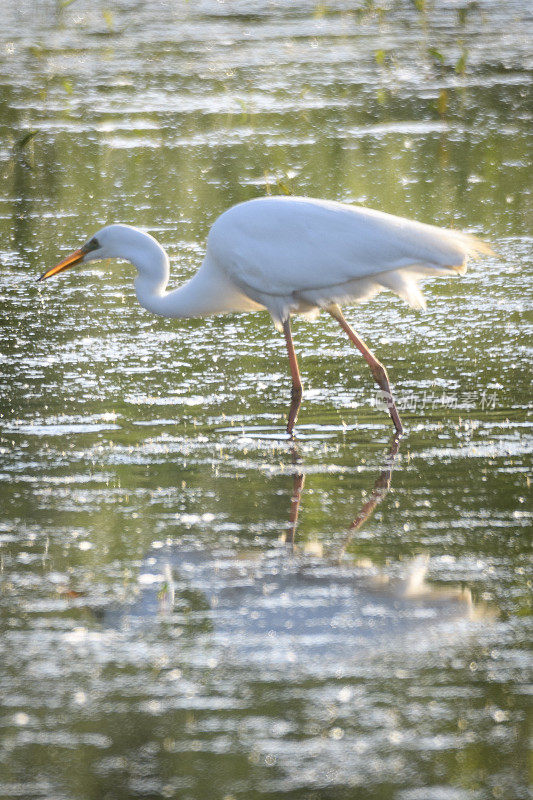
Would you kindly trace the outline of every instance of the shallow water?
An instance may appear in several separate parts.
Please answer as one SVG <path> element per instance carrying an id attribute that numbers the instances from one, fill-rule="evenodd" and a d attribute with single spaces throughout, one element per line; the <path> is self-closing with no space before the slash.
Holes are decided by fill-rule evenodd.
<path id="1" fill-rule="evenodd" d="M 0 108 L 2 184 L 0 190 L 1 393 L 0 646 L 0 798 L 290 798 L 294 800 L 474 800 L 527 798 L 528 625 L 530 602 L 530 370 L 527 347 L 531 265 L 529 160 L 531 119 L 527 2 L 442 3 L 423 14 L 405 2 L 382 14 L 356 14 L 351 3 L 124 2 L 19 4 L 3 9 Z M 421 315 L 386 293 L 347 315 L 387 365 L 408 431 L 396 453 L 389 419 L 374 406 L 375 393 L 365 365 L 329 319 L 295 322 L 294 333 L 306 388 L 295 445 L 283 434 L 290 390 L 283 342 L 264 313 L 179 322 L 154 318 L 136 305 L 129 265 L 88 266 L 37 286 L 34 278 L 106 222 L 123 221 L 147 228 L 169 249 L 175 283 L 195 272 L 210 224 L 227 205 L 270 191 L 299 193 L 355 202 L 482 234 L 501 256 L 476 262 L 462 279 L 427 283 L 428 311 Z M 30 129 L 38 133 L 23 149 L 15 141 Z M 464 52 L 467 71 L 454 70 Z"/>

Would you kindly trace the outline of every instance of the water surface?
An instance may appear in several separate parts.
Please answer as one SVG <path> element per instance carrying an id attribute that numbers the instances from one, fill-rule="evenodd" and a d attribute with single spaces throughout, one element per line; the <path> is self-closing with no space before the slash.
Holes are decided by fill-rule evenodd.
<path id="1" fill-rule="evenodd" d="M 527 347 L 531 265 L 529 160 L 531 116 L 527 2 L 430 5 L 399 3 L 384 13 L 343 2 L 100 2 L 18 3 L 4 8 L 0 50 L 1 425 L 0 614 L 1 798 L 127 798 L 344 800 L 520 800 L 526 797 L 530 510 L 530 371 Z M 366 366 L 331 319 L 294 322 L 294 334 L 306 389 L 295 445 L 283 435 L 290 391 L 284 344 L 265 313 L 180 322 L 154 318 L 136 304 L 130 265 L 110 264 L 80 268 L 39 286 L 34 278 L 107 222 L 123 221 L 148 229 L 169 250 L 176 285 L 196 271 L 210 224 L 230 204 L 270 192 L 292 192 L 358 203 L 483 235 L 500 254 L 472 264 L 466 277 L 427 283 L 428 312 L 415 312 L 387 293 L 347 315 L 389 369 L 408 432 L 397 449 L 388 416 L 374 407 L 375 392 Z M 15 143 L 30 130 L 38 133 L 23 148 Z"/>

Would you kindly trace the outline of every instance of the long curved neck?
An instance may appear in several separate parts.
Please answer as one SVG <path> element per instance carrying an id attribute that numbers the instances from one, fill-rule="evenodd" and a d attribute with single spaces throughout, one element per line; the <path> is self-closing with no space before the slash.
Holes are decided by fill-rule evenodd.
<path id="1" fill-rule="evenodd" d="M 139 303 L 152 313 L 166 317 L 183 318 L 211 315 L 228 309 L 221 306 L 216 291 L 211 291 L 205 274 L 201 277 L 202 269 L 189 281 L 180 287 L 170 292 L 166 291 L 169 278 L 169 259 L 163 247 L 152 237 L 147 234 L 142 234 L 142 240 L 138 240 L 128 253 L 124 252 L 121 256 L 131 262 L 137 269 L 138 273 L 135 279 L 135 290 Z"/>
<path id="2" fill-rule="evenodd" d="M 212 257 L 209 248 L 198 272 L 187 283 L 172 291 L 167 291 L 169 276 L 169 259 L 163 247 L 150 235 L 130 226 L 117 225 L 112 227 L 117 229 L 118 240 L 108 245 L 107 254 L 113 257 L 126 259 L 136 267 L 138 273 L 135 279 L 135 289 L 139 303 L 149 311 L 161 316 L 177 318 L 201 317 L 234 311 L 251 311 L 263 308 L 238 287 Z"/>

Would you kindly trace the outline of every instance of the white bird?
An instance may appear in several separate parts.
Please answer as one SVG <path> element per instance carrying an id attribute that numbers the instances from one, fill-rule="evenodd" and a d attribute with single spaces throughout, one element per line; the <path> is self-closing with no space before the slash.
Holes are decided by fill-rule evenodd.
<path id="1" fill-rule="evenodd" d="M 205 257 L 199 270 L 186 284 L 168 292 L 169 260 L 164 249 L 152 236 L 134 227 L 122 224 L 107 225 L 67 258 L 43 274 L 40 281 L 77 264 L 112 258 L 124 259 L 136 266 L 135 290 L 139 303 L 154 314 L 174 318 L 200 317 L 229 312 L 268 310 L 277 328 L 284 333 L 292 378 L 292 399 L 287 429 L 292 434 L 302 397 L 302 385 L 290 327 L 290 316 L 297 313 L 315 317 L 323 308 L 336 319 L 368 363 L 375 380 L 382 391 L 398 435 L 403 431 L 385 368 L 346 322 L 339 306 L 368 299 L 384 289 L 390 289 L 416 308 L 426 305 L 416 281 L 421 278 L 465 273 L 468 257 L 493 253 L 489 246 L 472 235 L 441 228 L 363 207 L 304 197 L 268 196 L 247 201 L 232 207 L 219 216 L 209 231 Z"/>

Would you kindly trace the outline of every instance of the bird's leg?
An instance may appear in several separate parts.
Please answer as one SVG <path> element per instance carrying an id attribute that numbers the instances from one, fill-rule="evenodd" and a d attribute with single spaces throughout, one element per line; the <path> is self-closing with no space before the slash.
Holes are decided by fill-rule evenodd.
<path id="1" fill-rule="evenodd" d="M 367 346 L 357 335 L 346 321 L 339 306 L 335 304 L 327 309 L 332 316 L 337 320 L 350 339 L 362 354 L 369 366 L 373 376 L 376 382 L 384 394 L 388 409 L 398 434 L 403 434 L 403 427 L 393 398 L 391 388 L 386 369 L 381 363 L 373 354 Z"/>
<path id="2" fill-rule="evenodd" d="M 292 436 L 297 417 L 301 403 L 303 388 L 300 376 L 296 354 L 294 350 L 290 325 L 290 321 L 288 318 L 283 324 L 283 330 L 285 338 L 291 373 L 292 381 L 291 404 L 288 417 L 287 432 Z"/>

